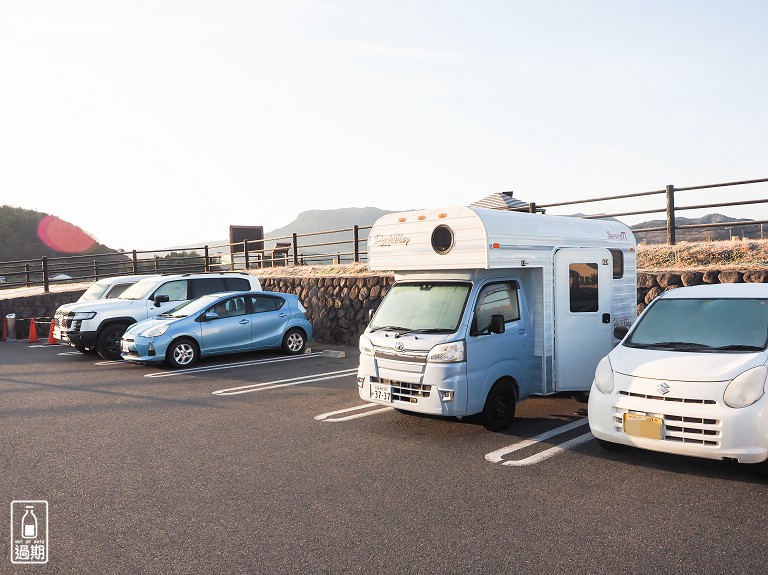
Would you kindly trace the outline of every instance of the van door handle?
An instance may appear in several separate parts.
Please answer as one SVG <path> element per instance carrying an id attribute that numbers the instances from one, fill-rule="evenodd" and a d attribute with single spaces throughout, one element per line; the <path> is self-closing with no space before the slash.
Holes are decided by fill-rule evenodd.
<path id="1" fill-rule="evenodd" d="M 250 323 L 250 320 L 244 319 L 239 321 L 239 324 L 244 325 Z"/>
<path id="2" fill-rule="evenodd" d="M 610 314 L 608 313 L 604 313 L 602 316 L 602 323 L 606 324 L 610 323 L 611 319 Z"/>
<path id="3" fill-rule="evenodd" d="M 519 335 L 525 335 L 526 333 L 526 329 L 519 329 L 518 332 Z"/>

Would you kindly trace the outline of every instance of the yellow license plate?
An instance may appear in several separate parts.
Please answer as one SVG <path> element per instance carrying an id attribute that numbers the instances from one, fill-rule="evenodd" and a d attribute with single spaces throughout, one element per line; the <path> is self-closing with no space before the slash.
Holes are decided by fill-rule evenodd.
<path id="1" fill-rule="evenodd" d="M 626 434 L 631 435 L 654 439 L 662 439 L 662 433 L 663 421 L 661 418 L 629 413 L 623 414 L 623 429 Z"/>

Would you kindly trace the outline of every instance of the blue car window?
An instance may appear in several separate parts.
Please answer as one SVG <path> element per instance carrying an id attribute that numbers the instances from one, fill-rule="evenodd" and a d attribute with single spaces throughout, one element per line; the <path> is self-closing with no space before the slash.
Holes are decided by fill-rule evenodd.
<path id="1" fill-rule="evenodd" d="M 274 311 L 281 308 L 285 301 L 281 298 L 268 296 L 251 296 L 253 309 L 253 313 L 259 313 L 263 312 Z"/>

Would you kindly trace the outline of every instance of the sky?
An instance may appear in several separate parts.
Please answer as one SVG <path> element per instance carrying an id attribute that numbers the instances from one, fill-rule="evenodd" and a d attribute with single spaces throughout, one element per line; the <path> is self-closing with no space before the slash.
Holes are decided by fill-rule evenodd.
<path id="1" fill-rule="evenodd" d="M 496 192 L 511 191 L 521 200 L 538 204 L 716 183 L 768 178 L 768 33 L 768 2 L 761 0 L 463 0 L 0 0 L 0 204 L 41 211 L 70 221 L 110 248 L 131 250 L 187 245 L 228 237 L 229 225 L 262 225 L 266 231 L 286 225 L 304 210 L 372 206 L 392 211 L 465 205 Z M 768 183 L 704 192 L 678 192 L 677 206 L 768 197 Z M 664 207 L 663 195 L 549 211 L 611 213 Z M 768 207 L 710 209 L 735 217 L 768 219 Z M 665 217 L 660 214 L 624 219 L 628 223 Z M 704 214 L 690 210 L 677 215 L 693 218 Z"/>

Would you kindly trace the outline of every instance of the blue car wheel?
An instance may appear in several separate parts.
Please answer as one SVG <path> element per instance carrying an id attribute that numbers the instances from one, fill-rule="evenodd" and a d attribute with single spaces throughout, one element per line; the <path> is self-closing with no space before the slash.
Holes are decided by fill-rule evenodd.
<path id="1" fill-rule="evenodd" d="M 179 368 L 188 367 L 194 364 L 197 360 L 199 356 L 199 348 L 194 340 L 187 338 L 182 338 L 171 343 L 166 352 L 166 361 L 172 368 Z"/>
<path id="2" fill-rule="evenodd" d="M 306 345 L 306 335 L 300 328 L 293 328 L 288 330 L 284 336 L 282 344 L 282 349 L 284 353 L 291 355 L 296 355 L 302 353 Z"/>

